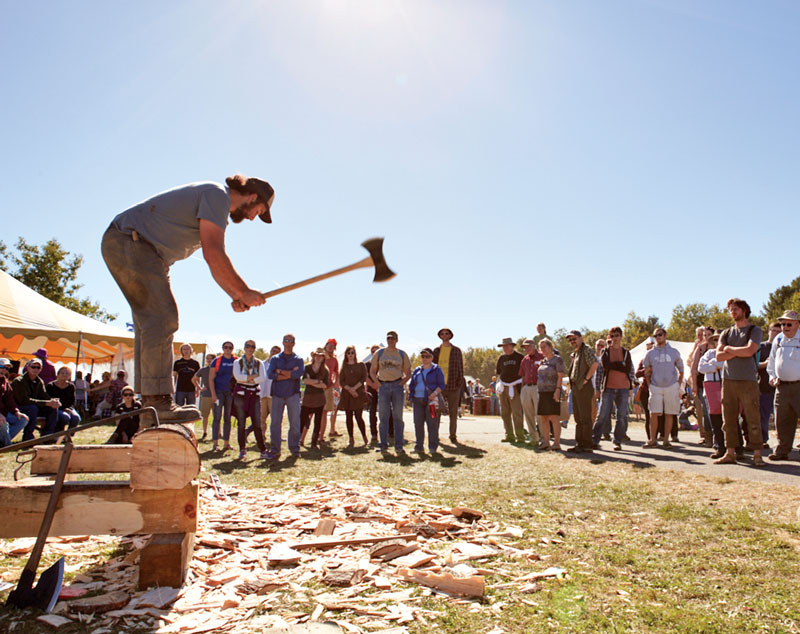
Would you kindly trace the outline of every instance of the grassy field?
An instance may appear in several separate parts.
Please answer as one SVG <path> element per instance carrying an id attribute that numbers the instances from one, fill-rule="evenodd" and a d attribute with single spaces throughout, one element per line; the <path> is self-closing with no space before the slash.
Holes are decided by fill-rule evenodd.
<path id="1" fill-rule="evenodd" d="M 431 503 L 470 506 L 484 511 L 490 519 L 524 527 L 526 536 L 513 544 L 521 548 L 533 548 L 543 561 L 496 560 L 491 567 L 504 572 L 487 578 L 490 589 L 481 607 L 432 597 L 421 605 L 440 612 L 437 629 L 445 633 L 488 632 L 498 627 L 507 632 L 698 632 L 709 633 L 800 632 L 800 609 L 796 598 L 800 567 L 799 488 L 704 477 L 653 468 L 643 469 L 621 463 L 603 462 L 494 444 L 489 451 L 470 445 L 442 446 L 443 459 L 385 458 L 373 451 L 336 449 L 269 466 L 252 451 L 245 462 L 236 461 L 237 451 L 211 454 L 209 443 L 201 443 L 205 472 L 217 472 L 224 483 L 279 489 L 323 481 L 352 480 L 389 487 L 410 487 L 422 493 Z M 567 569 L 565 578 L 542 581 L 540 592 L 521 595 L 516 587 L 503 587 L 511 578 L 551 566 Z M 1 578 L 14 582 L 25 561 L 17 558 L 0 559 Z M 0 478 L 10 480 L 14 459 L 5 456 L 0 461 Z M 98 442 L 109 433 L 90 431 Z M 422 632 L 431 629 L 412 624 L 409 630 Z"/>

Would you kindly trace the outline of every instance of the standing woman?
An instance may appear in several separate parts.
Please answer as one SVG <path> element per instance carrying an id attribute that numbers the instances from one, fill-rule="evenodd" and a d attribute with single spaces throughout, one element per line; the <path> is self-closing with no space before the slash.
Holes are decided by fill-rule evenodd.
<path id="1" fill-rule="evenodd" d="M 428 442 L 430 453 L 436 454 L 439 443 L 439 433 L 440 413 L 437 407 L 439 395 L 445 390 L 445 381 L 444 374 L 440 367 L 433 363 L 433 352 L 430 348 L 426 348 L 421 351 L 422 364 L 413 371 L 409 386 L 409 394 L 413 404 L 413 416 L 415 431 L 415 445 L 414 452 L 420 454 L 424 453 L 425 426 L 428 428 Z"/>
<path id="2" fill-rule="evenodd" d="M 349 436 L 349 448 L 354 448 L 354 437 L 353 418 L 355 417 L 365 447 L 368 443 L 362 412 L 366 400 L 365 385 L 367 374 L 365 365 L 357 360 L 355 347 L 351 345 L 345 349 L 344 357 L 339 376 L 340 385 L 342 389 L 338 408 L 345 411 L 347 432 Z"/>
<path id="3" fill-rule="evenodd" d="M 88 382 L 84 380 L 81 371 L 76 371 L 76 378 L 74 382 L 76 397 L 76 406 L 78 413 L 82 416 L 87 416 L 88 408 L 88 389 L 90 386 Z"/>
<path id="4" fill-rule="evenodd" d="M 545 358 L 538 367 L 538 383 L 539 399 L 537 411 L 539 418 L 541 433 L 541 443 L 540 448 L 546 450 L 560 450 L 560 440 L 561 428 L 560 421 L 562 382 L 565 372 L 565 368 L 562 358 L 555 354 L 554 346 L 551 340 L 544 338 L 539 343 L 539 349 Z M 551 432 L 553 439 L 553 446 L 550 445 Z"/>
<path id="5" fill-rule="evenodd" d="M 233 369 L 233 376 L 236 382 L 233 391 L 233 400 L 237 421 L 237 436 L 239 448 L 239 460 L 246 460 L 246 421 L 249 417 L 262 459 L 268 458 L 262 429 L 260 423 L 260 396 L 261 386 L 267 379 L 265 365 L 253 355 L 256 349 L 255 341 L 247 340 L 244 344 L 244 355 L 234 362 Z"/>
<path id="6" fill-rule="evenodd" d="M 325 390 L 330 387 L 329 373 L 325 363 L 325 351 L 321 348 L 317 348 L 312 354 L 312 363 L 305 366 L 303 381 L 305 386 L 300 413 L 300 424 L 301 430 L 300 445 L 303 445 L 310 423 L 311 416 L 314 415 L 314 428 L 312 433 L 311 448 L 316 449 L 325 444 L 322 434 L 323 411 L 326 401 Z"/>
<path id="7" fill-rule="evenodd" d="M 81 416 L 75 411 L 76 395 L 75 386 L 70 382 L 71 376 L 71 372 L 70 368 L 66 366 L 62 366 L 57 372 L 55 381 L 47 384 L 46 389 L 49 396 L 60 401 L 60 405 L 58 409 L 58 419 L 56 431 L 60 431 L 67 427 L 72 428 L 78 425 L 81 421 Z"/>

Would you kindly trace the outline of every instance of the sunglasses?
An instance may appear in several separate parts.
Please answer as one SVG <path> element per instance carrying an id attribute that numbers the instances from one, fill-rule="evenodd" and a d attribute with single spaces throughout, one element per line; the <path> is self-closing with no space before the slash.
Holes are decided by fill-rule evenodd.
<path id="1" fill-rule="evenodd" d="M 792 327 L 792 323 L 790 322 L 784 322 L 782 323 L 781 324 L 781 328 L 787 328 Z"/>
<path id="2" fill-rule="evenodd" d="M 244 347 L 246 348 L 250 348 L 255 349 L 256 347 L 255 345 L 251 344 L 245 344 Z"/>
<path id="3" fill-rule="evenodd" d="M 295 339 L 293 338 L 285 338 L 284 340 L 283 338 L 283 343 L 294 343 L 295 341 Z"/>
<path id="4" fill-rule="evenodd" d="M 233 350 L 233 347 L 231 346 L 223 346 L 222 350 Z"/>
<path id="5" fill-rule="evenodd" d="M 665 336 L 666 333 L 657 333 L 653 336 L 657 337 L 661 337 Z"/>
<path id="6" fill-rule="evenodd" d="M 42 365 L 28 365 L 29 369 L 32 369 L 41 370 Z"/>
<path id="7" fill-rule="evenodd" d="M 621 337 L 621 334 L 620 334 L 614 333 L 616 334 L 610 334 L 609 337 L 612 338 L 617 338 Z"/>
<path id="8" fill-rule="evenodd" d="M 134 393 L 132 392 L 123 392 L 122 395 L 124 397 L 134 397 Z"/>
<path id="9" fill-rule="evenodd" d="M 432 358 L 432 355 L 428 354 L 422 354 L 421 357 L 424 358 Z"/>

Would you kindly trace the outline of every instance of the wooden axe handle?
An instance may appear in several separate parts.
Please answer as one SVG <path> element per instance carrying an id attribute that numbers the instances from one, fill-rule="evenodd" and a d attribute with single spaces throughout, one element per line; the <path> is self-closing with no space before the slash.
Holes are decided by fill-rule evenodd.
<path id="1" fill-rule="evenodd" d="M 367 268 L 373 265 L 372 257 L 368 256 L 362 260 L 353 264 L 298 282 L 268 292 L 262 293 L 262 297 L 265 299 L 284 293 L 333 277 L 355 270 L 362 268 Z"/>

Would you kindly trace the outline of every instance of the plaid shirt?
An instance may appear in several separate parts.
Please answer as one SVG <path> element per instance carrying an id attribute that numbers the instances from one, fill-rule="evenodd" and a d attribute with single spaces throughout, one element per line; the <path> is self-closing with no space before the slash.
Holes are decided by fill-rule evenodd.
<path id="1" fill-rule="evenodd" d="M 584 343 L 578 350 L 572 352 L 570 355 L 571 362 L 569 372 L 569 376 L 571 385 L 578 387 L 582 386 L 589 368 L 594 364 L 598 362 L 593 350 Z M 580 363 L 583 359 L 583 364 Z"/>
<path id="2" fill-rule="evenodd" d="M 445 391 L 456 391 L 461 390 L 464 377 L 463 358 L 461 349 L 451 345 Z M 433 350 L 433 360 L 438 366 L 441 345 Z"/>

